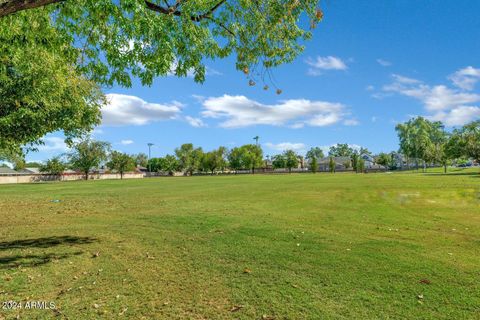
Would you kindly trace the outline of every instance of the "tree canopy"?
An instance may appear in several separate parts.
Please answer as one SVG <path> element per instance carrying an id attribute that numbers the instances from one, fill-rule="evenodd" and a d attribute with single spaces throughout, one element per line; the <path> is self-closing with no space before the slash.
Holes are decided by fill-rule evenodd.
<path id="1" fill-rule="evenodd" d="M 85 175 L 86 180 L 88 180 L 90 170 L 99 166 L 103 161 L 107 160 L 108 156 L 108 152 L 110 148 L 110 144 L 106 142 L 102 141 L 97 141 L 86 139 L 75 144 L 72 151 L 68 156 L 71 165 L 74 169 L 78 169 L 82 171 Z"/>
<path id="2" fill-rule="evenodd" d="M 122 180 L 125 172 L 134 170 L 135 168 L 135 158 L 132 156 L 128 155 L 128 154 L 117 151 L 112 151 L 110 155 L 110 160 L 107 164 L 107 167 L 111 169 L 116 170 L 120 174 Z"/>
<path id="3" fill-rule="evenodd" d="M 342 144 L 338 144 L 330 147 L 328 155 L 330 156 L 328 157 L 351 157 L 355 152 L 355 150 L 346 143 Z"/>
<path id="4" fill-rule="evenodd" d="M 306 154 L 306 158 L 310 160 L 311 162 L 314 158 L 317 160 L 319 160 L 323 158 L 324 157 L 324 153 L 322 149 L 318 147 L 312 147 Z"/>
<path id="5" fill-rule="evenodd" d="M 124 0 L 120 1 L 102 0 L 1 0 L 0 5 L 0 20 L 12 22 L 20 17 L 41 11 L 50 13 L 52 25 L 62 34 L 68 37 L 72 46 L 81 54 L 75 61 L 89 77 L 99 83 L 110 85 L 117 84 L 131 87 L 131 76 L 140 78 L 143 84 L 151 84 L 155 77 L 169 75 L 184 76 L 193 71 L 195 81 L 203 82 L 205 78 L 205 60 L 235 55 L 237 69 L 246 73 L 254 83 L 255 77 L 262 78 L 266 69 L 293 61 L 304 48 L 299 42 L 311 38 L 311 31 L 323 17 L 323 13 L 318 7 L 318 0 L 244 0 L 240 1 L 230 0 L 174 1 L 171 5 L 168 1 L 150 0 Z M 35 30 L 28 34 L 39 34 Z"/>
<path id="6" fill-rule="evenodd" d="M 19 153 L 20 145 L 41 143 L 40 139 L 47 133 L 62 130 L 68 139 L 80 136 L 91 130 L 92 126 L 100 122 L 100 108 L 104 102 L 103 95 L 97 85 L 81 74 L 72 62 L 77 55 L 75 51 L 71 48 L 63 35 L 50 25 L 50 17 L 43 11 L 36 11 L 28 14 L 24 13 L 0 19 L 0 149 Z"/>

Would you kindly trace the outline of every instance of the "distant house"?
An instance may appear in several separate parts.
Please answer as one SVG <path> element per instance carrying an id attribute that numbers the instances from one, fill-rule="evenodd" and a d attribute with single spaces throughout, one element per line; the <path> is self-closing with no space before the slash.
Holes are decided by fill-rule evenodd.
<path id="1" fill-rule="evenodd" d="M 341 171 L 346 170 L 351 170 L 351 161 L 350 157 L 333 157 L 333 161 L 335 162 L 335 170 Z M 330 171 L 330 157 L 324 157 L 318 161 L 318 171 Z"/>
<path id="2" fill-rule="evenodd" d="M 137 164 L 136 169 L 135 171 L 141 173 L 146 173 L 148 172 L 148 168 L 138 165 Z"/>
<path id="3" fill-rule="evenodd" d="M 386 169 L 386 167 L 378 164 L 377 165 L 373 156 L 366 154 L 364 154 L 360 156 L 364 161 L 365 165 L 365 169 L 372 169 L 379 170 Z"/>
<path id="4" fill-rule="evenodd" d="M 17 175 L 20 174 L 16 171 L 7 167 L 0 167 L 0 175 Z"/>
<path id="5" fill-rule="evenodd" d="M 26 174 L 40 174 L 40 168 L 34 167 L 29 167 L 22 169 L 18 171 L 19 173 Z"/>

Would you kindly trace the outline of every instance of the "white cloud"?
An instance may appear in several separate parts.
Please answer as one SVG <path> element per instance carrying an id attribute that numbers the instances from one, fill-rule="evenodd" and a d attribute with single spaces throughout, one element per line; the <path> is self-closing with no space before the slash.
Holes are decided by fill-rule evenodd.
<path id="1" fill-rule="evenodd" d="M 138 97 L 134 96 L 119 94 L 107 94 L 107 98 L 109 102 L 106 106 L 102 108 L 102 124 L 105 125 L 115 126 L 130 125 L 143 125 L 158 121 L 176 119 L 181 112 L 182 104 L 175 101 L 168 104 L 149 103 Z"/>
<path id="2" fill-rule="evenodd" d="M 443 85 L 429 86 L 418 80 L 397 75 L 393 75 L 394 82 L 383 87 L 384 91 L 397 93 L 420 100 L 424 104 L 426 109 L 430 111 L 436 111 L 450 109 L 457 106 L 476 102 L 480 100 L 480 95 L 461 92 L 456 91 L 458 90 L 451 89 Z"/>
<path id="3" fill-rule="evenodd" d="M 398 75 L 393 75 L 393 82 L 383 87 L 384 92 L 396 93 L 413 98 L 421 102 L 429 113 L 428 117 L 432 119 L 443 121 L 447 126 L 462 125 L 478 117 L 478 107 L 471 105 L 480 101 L 480 94 L 469 93 L 450 88 L 444 85 L 431 86 L 426 84 L 419 80 L 405 77 Z"/>
<path id="4" fill-rule="evenodd" d="M 474 89 L 475 85 L 480 79 L 480 69 L 477 69 L 471 66 L 466 67 L 457 71 L 453 74 L 447 77 L 452 81 L 454 85 L 461 89 L 470 91 Z"/>
<path id="5" fill-rule="evenodd" d="M 244 96 L 236 96 L 224 95 L 219 97 L 209 97 L 203 101 L 203 108 L 202 115 L 207 118 L 224 119 L 220 124 L 221 127 L 232 128 L 244 127 L 256 125 L 290 126 L 296 128 L 306 125 L 313 126 L 328 126 L 342 121 L 347 114 L 344 105 L 337 103 L 333 103 L 321 101 L 313 101 L 302 99 L 280 101 L 278 104 L 266 105 L 250 99 Z"/>
<path id="6" fill-rule="evenodd" d="M 387 67 L 392 65 L 393 64 L 389 61 L 382 59 L 380 59 L 380 58 L 376 60 L 378 64 L 379 64 L 384 67 Z"/>
<path id="7" fill-rule="evenodd" d="M 199 118 L 195 118 L 190 116 L 186 116 L 185 119 L 191 126 L 196 127 L 204 127 L 207 125 Z"/>
<path id="8" fill-rule="evenodd" d="M 121 143 L 123 145 L 130 145 L 134 143 L 134 141 L 129 139 L 125 140 L 121 140 L 120 144 Z"/>
<path id="9" fill-rule="evenodd" d="M 325 70 L 345 70 L 348 68 L 345 62 L 341 59 L 337 57 L 331 56 L 323 57 L 319 56 L 315 59 L 309 58 L 305 61 L 310 67 L 308 70 L 308 74 L 313 76 L 317 76 L 321 74 Z"/>
<path id="10" fill-rule="evenodd" d="M 277 151 L 294 150 L 292 151 L 299 152 L 304 152 L 306 149 L 306 145 L 302 143 L 298 143 L 284 142 L 276 144 L 269 142 L 268 142 L 264 144 L 267 148 Z"/>
<path id="11" fill-rule="evenodd" d="M 53 136 L 46 136 L 41 140 L 45 143 L 44 144 L 37 147 L 39 152 L 65 152 L 69 150 L 69 149 L 64 140 L 64 138 L 57 137 Z"/>
<path id="12" fill-rule="evenodd" d="M 436 121 L 441 121 L 448 126 L 460 126 L 473 120 L 480 118 L 480 108 L 473 106 L 459 106 L 447 112 L 439 112 L 427 118 L 431 120 Z"/>

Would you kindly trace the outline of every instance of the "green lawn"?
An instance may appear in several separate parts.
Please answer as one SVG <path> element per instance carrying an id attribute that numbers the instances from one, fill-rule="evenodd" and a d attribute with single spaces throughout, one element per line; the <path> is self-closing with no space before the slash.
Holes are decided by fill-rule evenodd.
<path id="1" fill-rule="evenodd" d="M 46 300 L 55 302 L 59 310 L 0 310 L 0 318 L 43 319 L 341 319 L 480 319 L 480 175 L 475 172 L 460 171 L 449 174 L 305 174 L 143 179 L 139 180 L 76 182 L 0 186 L 0 301 Z"/>

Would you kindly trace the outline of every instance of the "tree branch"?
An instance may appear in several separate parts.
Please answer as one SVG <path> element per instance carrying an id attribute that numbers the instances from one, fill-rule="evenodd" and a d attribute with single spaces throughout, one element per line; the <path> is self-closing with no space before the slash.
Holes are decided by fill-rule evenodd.
<path id="1" fill-rule="evenodd" d="M 0 3 L 0 18 L 21 11 L 40 7 L 55 3 L 62 2 L 66 0 L 12 0 Z"/>
<path id="2" fill-rule="evenodd" d="M 168 7 L 163 7 L 151 2 L 147 0 L 145 0 L 145 3 L 148 9 L 157 12 L 168 15 L 181 16 L 182 16 L 182 12 L 178 10 L 178 2 L 176 5 Z M 220 0 L 216 5 L 211 8 L 206 12 L 202 14 L 191 16 L 190 17 L 191 21 L 198 22 L 211 16 L 211 14 L 215 11 L 222 5 L 227 1 L 225 0 Z"/>

